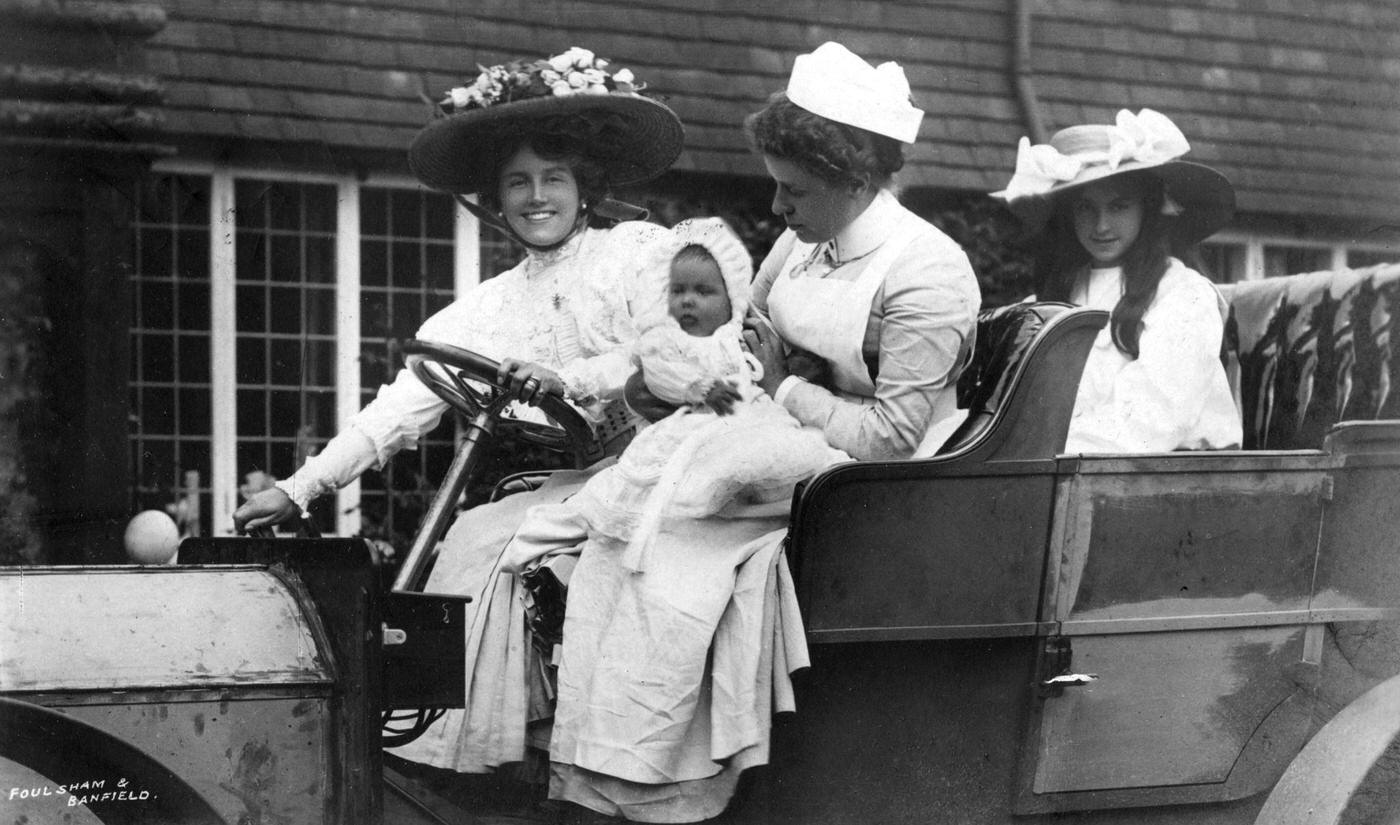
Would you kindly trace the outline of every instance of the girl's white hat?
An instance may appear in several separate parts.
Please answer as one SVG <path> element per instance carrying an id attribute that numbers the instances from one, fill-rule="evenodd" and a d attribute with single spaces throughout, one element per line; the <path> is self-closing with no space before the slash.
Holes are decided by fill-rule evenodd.
<path id="1" fill-rule="evenodd" d="M 1004 201 L 1031 230 L 1043 224 L 1050 215 L 1052 198 L 1096 181 L 1137 170 L 1150 170 L 1162 180 L 1168 197 L 1168 210 L 1176 219 L 1178 236 L 1190 242 L 1205 238 L 1225 224 L 1233 214 L 1235 201 L 1233 187 L 1223 175 L 1208 166 L 1178 159 L 1191 150 L 1187 139 L 1169 118 L 1151 109 L 1142 109 L 1135 115 L 1127 110 L 1119 111 L 1114 124 L 1092 124 L 1069 127 L 1056 132 L 1047 144 L 1033 145 L 1023 136 L 1018 147 L 1015 171 L 1006 188 L 991 195 Z"/>
<path id="2" fill-rule="evenodd" d="M 910 87 L 902 68 L 892 61 L 874 67 L 842 45 L 834 42 L 826 42 L 810 53 L 796 57 L 786 92 L 788 99 L 798 106 L 822 117 L 889 137 L 907 143 L 915 143 L 924 112 L 912 105 Z"/>

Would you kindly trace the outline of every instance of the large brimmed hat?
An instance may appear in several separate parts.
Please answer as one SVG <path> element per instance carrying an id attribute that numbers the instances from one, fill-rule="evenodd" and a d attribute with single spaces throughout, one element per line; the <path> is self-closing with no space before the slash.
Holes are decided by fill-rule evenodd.
<path id="1" fill-rule="evenodd" d="M 471 85 L 454 88 L 439 105 L 442 114 L 419 132 L 409 148 L 409 165 L 416 177 L 432 188 L 457 193 L 475 193 L 496 185 L 492 178 L 495 153 L 483 149 L 528 134 L 533 130 L 576 114 L 597 139 L 597 149 L 588 156 L 605 167 L 614 186 L 642 183 L 664 172 L 681 153 L 684 135 L 680 119 L 667 106 L 640 93 L 645 87 L 627 69 L 609 73 L 608 61 L 597 58 L 591 51 L 575 47 L 556 57 L 484 67 Z"/>
<path id="2" fill-rule="evenodd" d="M 1184 135 L 1167 117 L 1151 109 L 1141 109 L 1137 115 L 1121 109 L 1114 124 L 1095 124 L 1070 127 L 1055 133 L 1048 144 L 1032 145 L 1026 137 L 1020 140 L 1014 175 L 1005 189 L 991 195 L 1005 201 L 1030 232 L 1042 228 L 1052 212 L 1055 200 L 1092 182 L 1139 170 L 1148 170 L 1162 180 L 1168 199 L 1163 211 L 1175 217 L 1174 233 L 1180 241 L 1193 242 L 1206 238 L 1227 223 L 1235 211 L 1234 189 L 1224 176 L 1208 166 L 1178 159 L 1191 149 Z"/>

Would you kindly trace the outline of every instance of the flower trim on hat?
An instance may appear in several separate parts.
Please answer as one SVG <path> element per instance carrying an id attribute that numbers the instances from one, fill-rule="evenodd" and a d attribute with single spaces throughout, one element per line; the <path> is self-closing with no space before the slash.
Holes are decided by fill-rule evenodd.
<path id="1" fill-rule="evenodd" d="M 1020 138 L 1014 174 L 1005 190 L 997 194 L 1009 201 L 1046 195 L 1059 186 L 1075 180 L 1085 171 L 1097 166 L 1115 172 L 1123 163 L 1132 162 L 1142 167 L 1160 165 L 1185 155 L 1191 147 L 1183 134 L 1169 118 L 1153 110 L 1144 108 L 1136 116 L 1127 110 L 1119 110 L 1115 124 L 1102 126 L 1108 138 L 1108 148 L 1102 151 L 1065 154 L 1051 144 L 1031 144 L 1027 137 Z"/>
<path id="2" fill-rule="evenodd" d="M 578 47 L 572 47 L 564 53 L 545 59 L 512 61 L 487 67 L 479 65 L 480 73 L 470 85 L 454 87 L 438 105 L 445 114 L 495 106 L 529 99 L 577 95 L 640 94 L 647 85 L 637 80 L 628 68 L 608 73 L 609 61 L 596 57 L 592 51 Z"/>

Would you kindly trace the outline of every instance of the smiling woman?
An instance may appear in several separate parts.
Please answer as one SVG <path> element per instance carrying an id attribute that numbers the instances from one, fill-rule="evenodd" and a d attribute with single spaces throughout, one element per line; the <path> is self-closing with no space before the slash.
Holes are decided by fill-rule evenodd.
<path id="1" fill-rule="evenodd" d="M 667 239 L 663 228 L 634 221 L 618 224 L 594 211 L 614 184 L 637 183 L 662 172 L 680 152 L 683 130 L 670 109 L 636 93 L 642 86 L 625 70 L 609 74 L 607 62 L 580 48 L 547 60 L 521 61 L 485 68 L 472 84 L 451 90 L 440 103 L 442 115 L 422 130 L 410 147 L 409 164 L 424 183 L 459 194 L 477 193 L 485 205 L 482 216 L 530 250 L 520 265 L 488 281 L 425 321 L 415 337 L 471 350 L 502 362 L 499 377 L 517 401 L 512 414 L 523 419 L 544 421 L 531 407 L 547 396 L 581 395 L 570 390 L 587 384 L 591 403 L 585 411 L 596 422 L 625 421 L 618 431 L 599 434 L 623 444 L 636 421 L 626 414 L 609 416 L 604 408 L 619 395 L 628 373 L 627 348 L 637 334 L 634 317 L 659 309 L 661 289 L 643 277 L 647 250 Z M 418 440 L 436 425 L 447 406 L 406 369 L 295 475 L 254 496 L 233 514 L 240 531 L 298 519 L 313 498 L 338 489 Z"/>
<path id="2" fill-rule="evenodd" d="M 670 109 L 639 94 L 643 84 L 582 48 L 553 57 L 484 67 L 472 82 L 444 93 L 440 115 L 419 132 L 409 149 L 409 165 L 423 184 L 459 195 L 478 194 L 477 216 L 521 243 L 529 254 L 514 267 L 478 285 L 426 320 L 413 337 L 476 352 L 501 363 L 500 381 L 510 388 L 512 417 L 544 423 L 538 403 L 553 396 L 566 396 L 589 421 L 602 451 L 616 453 L 640 423 L 619 402 L 641 318 L 665 313 L 664 276 L 649 265 L 669 248 L 670 232 L 652 223 L 614 220 L 618 204 L 607 200 L 611 187 L 640 183 L 665 171 L 682 149 L 682 125 Z M 553 691 L 544 681 L 548 663 L 530 643 L 520 579 L 499 569 L 499 554 L 528 508 L 566 496 L 593 470 L 559 473 L 547 488 L 464 511 L 444 536 L 425 590 L 473 596 L 466 624 L 468 659 L 462 710 L 449 712 L 418 740 L 396 750 L 400 757 L 465 773 L 481 773 L 529 758 L 540 765 L 539 737 L 550 721 L 532 701 Z M 449 406 L 406 368 L 294 475 L 251 497 L 233 516 L 239 530 L 296 520 L 314 497 L 337 490 L 401 450 L 415 448 Z"/>
<path id="3" fill-rule="evenodd" d="M 581 215 L 579 186 L 568 160 L 543 158 L 532 146 L 522 146 L 511 156 L 499 175 L 499 208 L 508 223 L 522 241 L 534 248 L 549 248 L 561 242 L 575 231 Z"/>

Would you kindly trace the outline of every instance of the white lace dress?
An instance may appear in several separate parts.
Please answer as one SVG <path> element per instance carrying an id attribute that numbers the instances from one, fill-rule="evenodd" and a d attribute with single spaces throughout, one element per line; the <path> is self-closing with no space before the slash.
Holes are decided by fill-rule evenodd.
<path id="1" fill-rule="evenodd" d="M 668 251 L 669 231 L 657 225 L 628 221 L 608 230 L 586 229 L 556 251 L 530 255 L 515 267 L 479 285 L 426 320 L 415 337 L 470 350 L 495 360 L 511 357 L 535 362 L 559 372 L 581 407 L 595 422 L 601 418 L 605 401 L 619 398 L 632 369 L 630 358 L 641 320 L 665 311 L 665 280 L 655 261 Z M 322 450 L 293 475 L 277 484 L 304 510 L 311 499 L 344 486 L 372 466 L 381 466 L 400 450 L 415 448 L 420 438 L 435 427 L 448 406 L 405 368 Z M 514 404 L 508 413 L 527 420 L 544 421 L 537 408 Z"/>
<path id="2" fill-rule="evenodd" d="M 532 256 L 515 268 L 483 284 L 424 324 L 418 336 L 470 349 L 486 356 L 528 358 L 560 371 L 574 395 L 617 398 L 632 370 L 630 359 L 639 319 L 665 310 L 665 281 L 655 258 L 666 254 L 669 231 L 651 224 L 623 223 L 608 231 L 590 230 L 553 254 Z M 523 608 L 524 592 L 517 577 L 500 570 L 501 553 L 530 507 L 563 499 L 577 490 L 590 471 L 558 473 L 547 487 L 462 512 L 447 533 L 425 591 L 471 595 L 466 632 L 465 709 L 450 711 L 421 738 L 393 752 L 404 758 L 462 772 L 477 773 L 522 760 L 530 741 L 529 723 L 546 713 L 531 692 L 535 667 Z M 390 451 L 411 443 L 430 426 L 425 408 L 431 406 L 433 422 L 445 406 L 412 375 L 401 376 L 355 419 L 350 432 L 362 432 L 377 450 Z"/>

